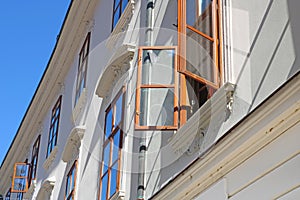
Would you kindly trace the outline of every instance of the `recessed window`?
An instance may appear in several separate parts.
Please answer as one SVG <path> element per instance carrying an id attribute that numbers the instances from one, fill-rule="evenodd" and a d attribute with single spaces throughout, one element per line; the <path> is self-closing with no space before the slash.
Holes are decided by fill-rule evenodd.
<path id="1" fill-rule="evenodd" d="M 129 1 L 130 0 L 114 0 L 113 9 L 113 14 L 112 29 L 112 31 L 118 22 Z"/>
<path id="2" fill-rule="evenodd" d="M 47 153 L 46 157 L 48 158 L 48 156 L 49 156 L 56 145 L 57 143 L 58 131 L 59 127 L 59 123 L 61 110 L 61 106 L 62 96 L 60 96 L 55 105 L 53 109 L 52 110 L 51 120 L 49 134 L 47 149 Z"/>
<path id="3" fill-rule="evenodd" d="M 121 153 L 123 133 L 122 128 L 123 123 L 124 105 L 124 89 L 122 89 L 106 110 L 105 123 L 105 128 L 103 149 L 100 179 L 100 199 L 105 200 L 110 199 L 115 193 L 119 191 L 120 183 L 120 173 Z"/>
<path id="4" fill-rule="evenodd" d="M 66 183 L 65 200 L 72 200 L 74 199 L 76 183 L 77 169 L 77 162 L 76 160 L 68 173 Z"/>
<path id="5" fill-rule="evenodd" d="M 37 169 L 38 158 L 40 143 L 40 138 L 41 136 L 39 135 L 34 144 L 32 149 L 31 166 L 31 171 L 29 185 L 31 184 L 31 181 L 36 179 L 36 175 Z"/>
<path id="6" fill-rule="evenodd" d="M 178 120 L 178 112 L 177 105 L 178 107 L 177 96 L 177 77 L 175 73 L 177 60 L 176 51 L 176 47 L 141 47 L 139 50 L 138 79 L 137 87 L 136 108 L 136 129 L 166 130 L 175 129 L 177 128 Z"/>
<path id="7" fill-rule="evenodd" d="M 178 0 L 178 8 L 180 15 L 178 23 L 179 45 L 179 66 L 178 70 L 181 74 L 180 99 L 180 124 L 184 124 L 187 119 L 192 116 L 195 111 L 205 103 L 219 87 L 221 83 L 222 70 L 221 65 L 220 39 L 219 12 L 219 0 Z"/>
<path id="8" fill-rule="evenodd" d="M 84 88 L 86 88 L 86 79 L 87 75 L 88 57 L 89 53 L 90 39 L 91 34 L 90 31 L 87 35 L 83 45 L 79 54 L 78 72 L 77 75 L 76 91 L 75 98 L 75 106 Z"/>

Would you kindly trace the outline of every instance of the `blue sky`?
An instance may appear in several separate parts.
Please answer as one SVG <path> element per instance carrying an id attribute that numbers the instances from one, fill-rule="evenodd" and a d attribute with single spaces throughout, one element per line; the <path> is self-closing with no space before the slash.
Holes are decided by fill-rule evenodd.
<path id="1" fill-rule="evenodd" d="M 1 72 L 0 85 L 2 86 L 0 100 L 1 109 L 0 122 L 0 164 L 1 164 L 14 137 L 30 102 L 41 78 L 56 42 L 56 38 L 59 32 L 69 5 L 71 0 L 53 0 L 49 1 L 33 0 L 26 1 L 8 0 L 9 1 L 0 0 L 0 25 L 1 29 L 0 34 L 0 62 Z"/>

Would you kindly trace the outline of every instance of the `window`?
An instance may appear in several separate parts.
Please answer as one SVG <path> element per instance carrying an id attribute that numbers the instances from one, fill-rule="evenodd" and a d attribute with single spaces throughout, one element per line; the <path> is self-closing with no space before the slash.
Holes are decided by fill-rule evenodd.
<path id="1" fill-rule="evenodd" d="M 83 90 L 86 86 L 86 78 L 87 74 L 88 58 L 89 53 L 90 37 L 91 33 L 89 32 L 87 35 L 83 45 L 79 54 L 79 59 L 78 70 L 76 87 L 75 102 L 75 106 Z"/>
<path id="2" fill-rule="evenodd" d="M 48 158 L 48 157 L 56 145 L 57 143 L 58 132 L 61 107 L 62 96 L 60 96 L 55 105 L 53 109 L 52 110 L 51 120 L 50 127 L 48 143 L 47 148 L 47 153 L 46 157 Z"/>
<path id="3" fill-rule="evenodd" d="M 129 0 L 114 0 L 113 9 L 112 27 L 112 31 L 113 30 L 121 16 L 127 5 Z"/>
<path id="4" fill-rule="evenodd" d="M 32 155 L 31 159 L 32 157 L 31 164 L 31 171 L 29 185 L 31 184 L 31 181 L 36 179 L 36 175 L 38 159 L 38 156 L 40 144 L 40 138 L 41 136 L 39 135 L 34 144 L 32 150 Z"/>
<path id="5" fill-rule="evenodd" d="M 23 198 L 23 193 L 20 192 L 16 193 L 12 193 L 10 188 L 9 190 L 6 194 L 5 196 L 5 200 L 22 200 Z"/>
<path id="6" fill-rule="evenodd" d="M 13 178 L 12 183 L 12 187 L 11 191 L 12 193 L 27 192 L 29 186 L 28 182 L 30 173 L 30 163 L 29 165 L 26 161 L 25 163 L 15 163 L 14 168 Z"/>
<path id="7" fill-rule="evenodd" d="M 178 12 L 179 54 L 179 66 L 178 71 L 182 74 L 180 77 L 181 81 L 180 94 L 180 123 L 183 124 L 200 106 L 206 102 L 219 87 L 220 83 L 220 79 L 222 72 L 220 65 L 221 65 L 220 52 L 220 32 L 218 7 L 219 5 L 219 0 L 178 0 Z"/>
<path id="8" fill-rule="evenodd" d="M 76 182 L 77 170 L 77 162 L 76 160 L 68 173 L 66 183 L 65 200 L 72 200 L 74 199 L 75 191 Z"/>
<path id="9" fill-rule="evenodd" d="M 109 106 L 106 111 L 105 120 L 105 124 L 104 139 L 101 169 L 100 180 L 100 199 L 105 200 L 110 199 L 115 193 L 119 191 L 120 181 L 120 167 L 122 142 L 123 134 L 122 127 L 123 123 L 124 105 L 124 95 L 125 89 L 123 88 Z"/>
<path id="10" fill-rule="evenodd" d="M 136 129 L 151 129 L 168 130 L 177 128 L 178 120 L 177 86 L 177 76 L 175 72 L 177 60 L 176 51 L 176 47 L 141 47 L 139 50 L 138 76 L 136 105 Z"/>

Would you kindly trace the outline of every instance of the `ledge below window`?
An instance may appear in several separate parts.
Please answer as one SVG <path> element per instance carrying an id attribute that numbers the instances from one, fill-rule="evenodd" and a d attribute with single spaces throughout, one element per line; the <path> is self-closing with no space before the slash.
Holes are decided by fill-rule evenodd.
<path id="1" fill-rule="evenodd" d="M 109 63 L 104 70 L 98 83 L 97 89 L 96 90 L 96 94 L 100 97 L 104 98 L 106 96 L 110 89 L 112 85 L 115 78 L 116 77 L 120 77 L 126 72 L 127 72 L 130 67 L 130 65 L 129 61 L 131 61 L 133 57 L 135 50 L 135 46 L 128 44 L 124 44 L 115 52 L 109 62 Z"/>
<path id="2" fill-rule="evenodd" d="M 58 147 L 56 145 L 53 150 L 51 152 L 47 159 L 44 161 L 43 168 L 46 170 L 48 170 L 50 166 L 54 160 L 56 156 L 58 151 Z"/>
<path id="3" fill-rule="evenodd" d="M 120 37 L 121 33 L 127 30 L 129 23 L 133 15 L 134 8 L 135 2 L 134 0 L 129 0 L 128 4 L 127 5 L 117 23 L 107 40 L 106 45 L 109 49 L 113 49 L 113 48 L 117 42 L 117 41 Z"/>
<path id="4" fill-rule="evenodd" d="M 124 200 L 125 198 L 125 192 L 123 191 L 119 191 L 115 193 L 110 199 L 111 200 Z"/>
<path id="5" fill-rule="evenodd" d="M 222 87 L 218 89 L 215 93 L 203 106 L 199 108 L 191 118 L 170 138 L 169 143 L 176 154 L 180 155 L 186 152 L 189 153 L 193 152 L 195 149 L 199 150 L 202 143 L 210 132 L 208 129 L 213 129 L 216 123 L 220 124 L 224 122 L 232 112 L 233 94 L 234 89 L 234 85 L 230 83 L 225 83 Z M 216 131 L 215 129 L 211 131 Z"/>
<path id="6" fill-rule="evenodd" d="M 50 199 L 50 197 L 56 181 L 54 177 L 50 178 L 44 181 L 43 182 L 39 191 L 36 198 L 38 200 L 43 200 Z"/>
<path id="7" fill-rule="evenodd" d="M 68 162 L 73 158 L 77 157 L 79 154 L 79 150 L 81 145 L 81 141 L 83 137 L 86 130 L 86 128 L 81 126 L 77 126 L 73 128 L 67 140 L 64 150 L 62 154 L 62 159 L 64 162 Z"/>
<path id="8" fill-rule="evenodd" d="M 79 124 L 79 116 L 82 112 L 83 111 L 86 104 L 87 98 L 87 89 L 85 88 L 84 87 L 79 98 L 74 108 L 73 109 L 72 113 L 71 120 L 74 124 Z"/>

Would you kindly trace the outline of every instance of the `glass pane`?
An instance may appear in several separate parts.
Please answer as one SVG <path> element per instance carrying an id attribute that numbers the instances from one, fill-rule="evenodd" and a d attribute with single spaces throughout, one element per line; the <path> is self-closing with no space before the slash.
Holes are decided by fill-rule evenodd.
<path id="1" fill-rule="evenodd" d="M 101 200 L 106 200 L 107 189 L 108 185 L 108 178 L 107 174 L 102 178 L 102 181 L 101 185 L 102 183 L 101 194 Z"/>
<path id="2" fill-rule="evenodd" d="M 72 191 L 75 187 L 75 166 L 72 171 L 72 184 L 71 189 Z"/>
<path id="3" fill-rule="evenodd" d="M 128 0 L 122 0 L 122 14 L 125 9 L 128 3 Z"/>
<path id="4" fill-rule="evenodd" d="M 151 126 L 173 126 L 174 124 L 174 89 L 172 88 L 142 88 L 141 91 L 141 100 L 140 105 L 141 109 L 140 118 L 140 125 Z"/>
<path id="5" fill-rule="evenodd" d="M 16 173 L 15 175 L 19 177 L 27 177 L 28 175 L 29 170 L 29 166 L 28 165 L 20 164 L 21 165 L 16 165 Z"/>
<path id="6" fill-rule="evenodd" d="M 175 54 L 175 50 L 173 49 L 163 49 L 161 50 L 143 50 L 143 54 L 142 77 L 142 84 L 163 84 L 161 85 L 170 84 L 174 84 L 174 74 Z"/>
<path id="7" fill-rule="evenodd" d="M 123 109 L 122 111 L 123 105 L 122 107 L 123 103 L 123 95 L 121 95 L 117 101 L 115 107 L 116 105 L 116 110 L 115 123 L 115 127 L 121 122 L 122 118 L 122 113 Z"/>
<path id="8" fill-rule="evenodd" d="M 110 155 L 110 144 L 109 142 L 107 146 L 105 146 L 104 151 L 104 157 L 103 159 L 104 163 L 104 167 L 103 165 L 104 169 L 103 172 L 104 174 L 107 170 L 110 162 L 109 163 L 110 157 L 109 159 Z"/>
<path id="9" fill-rule="evenodd" d="M 70 178 L 68 175 L 66 185 L 66 189 L 65 196 L 68 196 L 69 195 L 70 187 Z"/>
<path id="10" fill-rule="evenodd" d="M 116 163 L 112 168 L 111 172 L 111 176 L 110 191 L 110 196 L 111 196 L 116 192 L 117 186 L 117 177 L 118 167 L 118 163 Z"/>
<path id="11" fill-rule="evenodd" d="M 120 3 L 121 0 L 115 0 L 114 3 L 115 1 L 114 6 L 115 10 L 116 9 Z"/>
<path id="12" fill-rule="evenodd" d="M 212 25 L 212 0 L 186 0 L 186 15 L 187 25 L 189 25 L 209 36 L 213 36 Z"/>
<path id="13" fill-rule="evenodd" d="M 114 14 L 113 17 L 114 21 L 113 19 L 113 27 L 115 27 L 118 21 L 120 16 L 119 11 L 118 9 Z"/>
<path id="14" fill-rule="evenodd" d="M 108 139 L 109 136 L 111 132 L 112 128 L 112 116 L 113 112 L 112 114 L 112 109 L 110 109 L 106 116 L 106 123 L 105 136 L 106 136 L 105 140 Z"/>
<path id="15" fill-rule="evenodd" d="M 112 162 L 116 161 L 118 158 L 119 148 L 120 134 L 120 130 L 118 130 L 118 132 L 114 135 L 114 139 L 113 152 Z"/>
<path id="16" fill-rule="evenodd" d="M 14 184 L 13 189 L 16 190 L 21 191 L 25 190 L 26 186 L 26 178 L 17 178 L 15 179 L 14 180 Z"/>
<path id="17" fill-rule="evenodd" d="M 192 31 L 188 29 L 187 28 L 186 53 L 186 69 L 191 72 L 205 79 L 215 83 L 216 81 L 214 75 L 215 77 L 215 66 L 213 54 L 214 48 L 213 42 Z"/>

